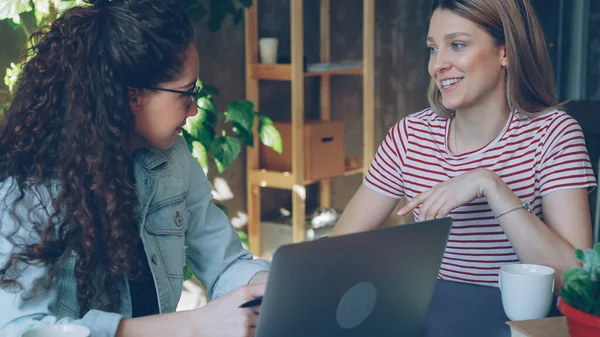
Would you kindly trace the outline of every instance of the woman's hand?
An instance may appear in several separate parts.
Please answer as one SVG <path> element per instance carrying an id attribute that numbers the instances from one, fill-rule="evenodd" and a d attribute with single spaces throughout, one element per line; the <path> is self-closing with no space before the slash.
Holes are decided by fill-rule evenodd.
<path id="1" fill-rule="evenodd" d="M 419 211 L 419 221 L 423 221 L 446 217 L 455 209 L 460 206 L 465 205 L 478 198 L 485 196 L 486 189 L 494 179 L 499 179 L 495 173 L 486 169 L 477 169 L 462 174 L 437 185 L 430 189 L 418 195 L 414 198 L 398 211 L 397 215 L 404 215 L 416 208 L 420 206 Z"/>
<path id="2" fill-rule="evenodd" d="M 259 306 L 248 308 L 239 308 L 240 305 L 248 301 L 264 295 L 266 284 L 257 284 L 244 286 L 237 289 L 216 300 L 215 300 L 200 308 L 195 310 L 191 314 L 191 318 L 196 326 L 196 336 L 207 337 L 251 337 L 255 336 L 255 331 L 259 315 Z"/>

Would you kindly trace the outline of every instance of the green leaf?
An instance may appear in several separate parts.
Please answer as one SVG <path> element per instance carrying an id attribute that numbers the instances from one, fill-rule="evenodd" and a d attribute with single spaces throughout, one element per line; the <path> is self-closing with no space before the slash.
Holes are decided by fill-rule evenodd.
<path id="1" fill-rule="evenodd" d="M 209 158 L 208 153 L 204 145 L 197 141 L 193 141 L 192 144 L 192 154 L 198 161 L 206 174 L 208 173 L 209 167 Z"/>
<path id="2" fill-rule="evenodd" d="M 21 20 L 19 14 L 29 12 L 33 9 L 30 4 L 30 0 L 11 0 L 9 1 L 4 1 L 0 2 L 0 20 L 10 19 L 16 24 L 20 24 Z"/>
<path id="3" fill-rule="evenodd" d="M 199 87 L 200 88 L 199 91 L 202 91 L 204 87 L 204 85 L 202 81 L 201 81 L 199 77 L 196 81 L 195 85 Z"/>
<path id="4" fill-rule="evenodd" d="M 576 249 L 575 252 L 574 252 L 577 259 L 582 262 L 585 262 L 585 253 L 580 249 Z"/>
<path id="5" fill-rule="evenodd" d="M 202 87 L 202 91 L 206 94 L 212 96 L 219 96 L 220 93 L 218 89 L 215 87 L 211 85 L 205 85 Z"/>
<path id="6" fill-rule="evenodd" d="M 254 133 L 250 132 L 234 121 L 233 124 L 232 130 L 237 137 L 241 139 L 241 140 L 245 145 L 253 147 L 254 143 L 253 134 Z"/>
<path id="7" fill-rule="evenodd" d="M 248 234 L 241 230 L 238 230 L 238 234 L 240 238 L 240 239 L 245 240 L 249 239 L 248 238 Z"/>
<path id="8" fill-rule="evenodd" d="M 252 132 L 252 127 L 254 123 L 254 105 L 252 102 L 245 100 L 240 100 L 238 101 L 232 101 L 227 104 L 227 111 L 225 112 L 226 118 L 225 122 L 229 122 L 229 121 L 238 123 L 240 127 L 244 128 L 247 133 Z"/>
<path id="9" fill-rule="evenodd" d="M 6 69 L 6 73 L 4 78 L 4 82 L 8 87 L 10 92 L 12 93 L 15 85 L 17 81 L 22 69 L 20 64 L 16 64 L 11 62 L 10 66 L 11 67 Z"/>
<path id="10" fill-rule="evenodd" d="M 35 11 L 34 13 L 35 13 L 36 24 L 37 26 L 41 26 L 45 23 L 46 17 L 47 16 L 39 12 Z"/>
<path id="11" fill-rule="evenodd" d="M 37 26 L 40 26 L 45 22 L 46 18 L 50 13 L 50 4 L 49 0 L 33 0 L 33 8 L 34 14 L 36 21 Z"/>
<path id="12" fill-rule="evenodd" d="M 206 148 L 210 147 L 215 136 L 214 124 L 213 120 L 214 118 L 211 113 L 205 110 L 199 110 L 198 114 L 192 117 L 188 118 L 187 122 L 183 129 L 195 140 L 200 141 Z"/>
<path id="13" fill-rule="evenodd" d="M 191 154 L 193 151 L 193 149 L 192 142 L 195 141 L 194 139 L 184 128 L 181 133 L 181 134 L 184 138 L 186 142 L 188 150 L 189 150 Z"/>
<path id="14" fill-rule="evenodd" d="M 184 277 L 184 281 L 187 280 L 188 280 L 194 277 L 194 275 L 191 271 L 187 265 L 184 265 L 183 275 Z"/>
<path id="15" fill-rule="evenodd" d="M 19 30 L 23 29 L 22 28 L 22 24 L 20 23 L 15 23 L 14 21 L 10 20 L 8 20 L 9 24 L 14 31 Z M 1 22 L 1 18 L 0 20 Z"/>
<path id="16" fill-rule="evenodd" d="M 586 261 L 589 265 L 590 264 L 591 267 L 598 265 L 598 261 L 600 257 L 599 253 L 596 250 L 592 249 L 588 249 L 585 251 Z"/>
<path id="17" fill-rule="evenodd" d="M 592 276 L 600 266 L 600 257 L 597 251 L 593 249 L 588 249 L 585 251 L 586 261 L 584 265 L 584 269 L 589 272 Z M 597 276 L 600 278 L 600 275 Z"/>
<path id="18" fill-rule="evenodd" d="M 259 118 L 258 131 L 261 142 L 266 146 L 271 148 L 278 153 L 281 154 L 283 150 L 283 145 L 281 136 L 279 132 L 275 127 L 271 119 L 263 115 L 258 114 Z"/>
<path id="19" fill-rule="evenodd" d="M 225 17 L 225 13 L 221 7 L 221 2 L 230 2 L 230 0 L 209 0 L 209 7 L 210 5 L 208 22 L 207 24 L 210 31 L 215 32 L 220 29 Z"/>
<path id="20" fill-rule="evenodd" d="M 564 284 L 568 284 L 575 280 L 587 277 L 587 273 L 584 269 L 580 268 L 572 268 L 567 270 L 563 273 L 562 278 Z"/>
<path id="21" fill-rule="evenodd" d="M 56 0 L 58 1 L 53 1 L 53 4 L 57 11 L 60 13 L 64 12 L 66 10 L 76 6 L 82 6 L 87 7 L 85 6 L 90 6 L 92 5 L 87 2 L 85 2 L 81 0 Z"/>
<path id="22" fill-rule="evenodd" d="M 236 8 L 232 0 L 210 0 L 211 6 L 211 11 L 213 10 L 221 12 L 225 14 L 235 14 Z"/>
<path id="23" fill-rule="evenodd" d="M 596 250 L 592 249 L 587 249 L 585 252 L 586 260 L 587 262 L 591 262 L 597 259 L 599 255 L 599 254 Z"/>
<path id="24" fill-rule="evenodd" d="M 198 108 L 198 116 L 207 127 L 211 127 L 213 129 L 216 127 L 217 123 L 217 113 L 213 111 Z"/>
<path id="25" fill-rule="evenodd" d="M 217 113 L 217 110 L 212 99 L 208 96 L 203 96 L 205 97 L 201 97 L 197 98 L 197 107 L 200 109 L 206 110 L 210 112 Z"/>
<path id="26" fill-rule="evenodd" d="M 255 113 L 256 116 L 259 120 L 259 124 L 266 125 L 273 124 L 273 121 L 267 116 L 259 113 Z"/>
<path id="27" fill-rule="evenodd" d="M 241 242 L 244 249 L 249 249 L 249 239 L 247 233 L 241 230 L 237 230 L 237 232 Z"/>
<path id="28" fill-rule="evenodd" d="M 218 172 L 221 173 L 230 166 L 237 157 L 241 150 L 241 146 L 239 140 L 235 138 L 231 137 L 219 137 L 214 139 L 210 149 L 211 154 L 214 161 L 217 167 Z"/>

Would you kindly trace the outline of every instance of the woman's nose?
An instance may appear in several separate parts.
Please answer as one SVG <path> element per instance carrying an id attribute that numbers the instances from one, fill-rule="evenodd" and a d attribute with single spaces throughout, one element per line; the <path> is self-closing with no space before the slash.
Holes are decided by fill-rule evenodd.
<path id="1" fill-rule="evenodd" d="M 444 53 L 440 52 L 438 52 L 435 56 L 435 58 L 433 64 L 433 68 L 435 72 L 441 72 L 450 68 L 451 68 L 451 64 Z"/>
<path id="2" fill-rule="evenodd" d="M 190 105 L 188 108 L 186 115 L 187 117 L 191 117 L 196 115 L 198 113 L 198 109 L 196 100 L 194 100 Z"/>

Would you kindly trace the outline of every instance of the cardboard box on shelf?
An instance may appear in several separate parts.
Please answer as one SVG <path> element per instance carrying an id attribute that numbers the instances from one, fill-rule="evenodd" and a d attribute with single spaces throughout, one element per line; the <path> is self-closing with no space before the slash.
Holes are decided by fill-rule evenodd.
<path id="1" fill-rule="evenodd" d="M 340 121 L 306 121 L 304 128 L 304 162 L 305 180 L 312 181 L 343 175 L 345 170 L 344 129 L 344 123 Z M 285 172 L 292 172 L 292 153 L 291 130 L 291 123 L 287 122 L 274 122 L 275 126 L 281 134 L 283 143 L 283 152 L 281 155 L 269 148 L 261 144 L 259 152 L 260 156 L 261 168 L 272 171 Z"/>

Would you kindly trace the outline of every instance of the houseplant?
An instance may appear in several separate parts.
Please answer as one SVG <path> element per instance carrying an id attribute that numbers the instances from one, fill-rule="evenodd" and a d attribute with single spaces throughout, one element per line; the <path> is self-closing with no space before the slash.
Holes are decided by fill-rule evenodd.
<path id="1" fill-rule="evenodd" d="M 575 255 L 580 262 L 584 265 L 580 268 L 573 268 L 565 271 L 562 276 L 564 286 L 561 288 L 557 306 L 561 313 L 566 316 L 570 334 L 571 337 L 585 337 L 600 336 L 600 243 L 597 243 L 593 249 L 588 249 L 584 251 L 580 249 L 575 249 Z"/>

